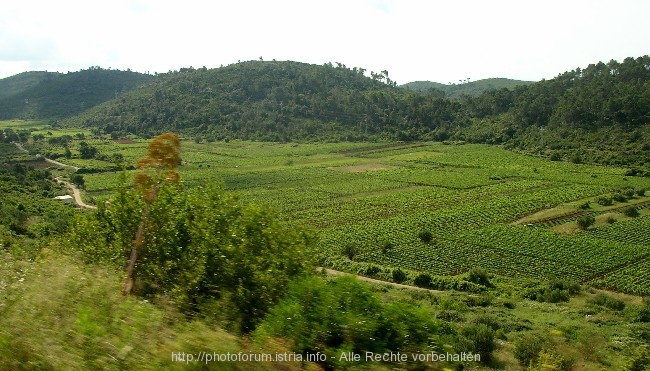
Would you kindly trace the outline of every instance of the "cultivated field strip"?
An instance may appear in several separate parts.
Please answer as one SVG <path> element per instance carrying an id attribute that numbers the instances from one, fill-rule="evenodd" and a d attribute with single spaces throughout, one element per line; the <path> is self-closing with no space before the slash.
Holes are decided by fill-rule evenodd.
<path id="1" fill-rule="evenodd" d="M 313 227 L 318 233 L 318 258 L 321 262 L 350 260 L 342 252 L 344 247 L 353 245 L 355 252 L 352 263 L 373 264 L 385 270 L 399 268 L 439 275 L 456 275 L 478 266 L 503 277 L 545 280 L 556 278 L 569 279 L 627 292 L 650 294 L 648 286 L 648 250 L 650 217 L 644 216 L 567 235 L 559 234 L 549 229 L 510 225 L 514 221 L 537 212 L 575 201 L 611 194 L 624 187 L 650 189 L 650 178 L 624 177 L 625 169 L 556 162 L 506 151 L 498 147 L 478 145 L 445 145 L 438 143 L 354 143 L 292 144 L 242 142 L 198 143 L 188 142 L 183 148 L 182 182 L 190 187 L 205 183 L 217 183 L 238 196 L 243 203 L 253 202 L 275 209 L 285 222 Z M 117 173 L 86 174 L 86 187 L 90 194 L 108 193 L 118 185 Z M 124 154 L 127 159 L 137 158 L 136 153 L 143 143 L 126 144 L 103 142 L 102 148 Z M 427 244 L 418 237 L 421 231 L 428 231 L 433 238 Z"/>

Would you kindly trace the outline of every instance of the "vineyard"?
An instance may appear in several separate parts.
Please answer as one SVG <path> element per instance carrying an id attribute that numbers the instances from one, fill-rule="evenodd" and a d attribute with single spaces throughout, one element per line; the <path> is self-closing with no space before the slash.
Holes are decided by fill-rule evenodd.
<path id="1" fill-rule="evenodd" d="M 242 201 L 263 204 L 277 211 L 286 222 L 313 227 L 319 233 L 318 258 L 320 264 L 364 274 L 370 265 L 374 274 L 390 280 L 390 272 L 397 268 L 410 272 L 427 273 L 435 277 L 457 276 L 478 267 L 505 279 L 549 280 L 559 278 L 570 279 L 599 287 L 638 294 L 649 294 L 650 254 L 648 198 L 643 192 L 606 208 L 596 204 L 599 197 L 614 195 L 624 189 L 650 189 L 650 178 L 624 176 L 626 169 L 559 162 L 509 152 L 495 146 L 430 143 L 361 143 L 289 144 L 246 142 L 201 143 L 186 141 L 183 145 L 181 173 L 184 184 L 191 187 L 207 182 L 221 184 L 227 192 L 235 192 Z M 84 174 L 87 195 L 97 199 L 109 195 L 119 186 L 115 163 L 100 159 L 81 160 L 73 142 L 71 159 L 63 161 L 72 165 L 94 170 Z M 121 141 L 89 139 L 87 143 L 97 148 L 103 159 L 120 153 L 124 165 L 133 165 L 146 150 L 146 140 Z M 584 231 L 574 227 L 578 218 L 585 215 L 603 216 L 617 214 L 615 224 L 599 223 Z M 529 216 L 558 207 L 562 212 L 536 218 Z M 559 233 L 552 229 L 560 225 L 574 226 L 572 233 Z M 623 216 L 625 208 L 639 209 L 638 217 Z M 422 240 L 422 233 L 430 234 L 430 240 Z M 528 217 L 526 224 L 515 221 Z M 580 209 L 583 204 L 590 204 L 589 209 Z M 51 145 L 50 151 L 62 151 Z"/>

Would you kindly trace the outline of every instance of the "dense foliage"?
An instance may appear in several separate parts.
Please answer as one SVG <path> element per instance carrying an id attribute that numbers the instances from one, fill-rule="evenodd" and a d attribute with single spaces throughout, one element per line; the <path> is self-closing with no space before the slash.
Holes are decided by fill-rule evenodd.
<path id="1" fill-rule="evenodd" d="M 65 232 L 68 223 L 73 213 L 72 207 L 52 198 L 62 192 L 54 182 L 51 170 L 41 168 L 42 163 L 35 161 L 20 161 L 20 153 L 13 144 L 0 144 L 0 150 L 7 162 L 0 165 L 0 191 L 2 195 L 0 202 L 0 247 L 21 249 L 21 238 L 36 238 L 59 234 Z"/>
<path id="2" fill-rule="evenodd" d="M 317 276 L 291 285 L 287 297 L 274 307 L 254 335 L 261 340 L 279 336 L 290 340 L 292 350 L 305 355 L 323 353 L 327 356 L 323 364 L 334 369 L 345 368 L 350 362 L 341 360 L 340 355 L 344 352 L 353 352 L 364 355 L 362 362 L 367 362 L 365 356 L 367 352 L 382 354 L 388 352 L 416 352 L 439 351 L 441 347 L 438 340 L 441 334 L 452 331 L 433 318 L 433 313 L 425 309 L 414 307 L 404 303 L 382 303 L 377 296 L 372 293 L 367 285 L 351 277 L 344 277 L 327 281 Z"/>
<path id="3" fill-rule="evenodd" d="M 32 71 L 30 72 L 25 72 L 6 78 L 0 79 L 0 99 L 6 98 L 6 97 L 21 93 L 26 90 L 35 86 L 45 80 L 54 78 L 59 74 L 55 72 L 37 71 Z"/>
<path id="4" fill-rule="evenodd" d="M 228 319 L 239 324 L 241 330 L 248 331 L 286 291 L 289 280 L 310 270 L 308 254 L 310 236 L 305 232 L 279 224 L 271 212 L 252 206 L 242 206 L 215 188 L 196 187 L 190 190 L 168 185 L 160 188 L 157 197 L 150 204 L 148 219 L 134 272 L 136 293 L 142 295 L 166 294 L 186 312 L 199 312 L 219 303 L 226 308 L 212 309 L 227 312 Z M 76 251 L 80 251 L 87 262 L 110 264 L 117 268 L 124 268 L 140 224 L 144 200 L 137 192 L 122 190 L 115 198 L 101 205 L 96 213 L 79 216 L 70 235 L 70 244 Z"/>
<path id="5" fill-rule="evenodd" d="M 97 67 L 92 67 L 86 70 L 64 74 L 45 74 L 37 83 L 33 83 L 33 77 L 29 74 L 17 80 L 18 75 L 11 78 L 0 80 L 0 119 L 56 119 L 73 116 L 96 105 L 121 95 L 153 78 L 152 76 L 130 71 L 108 70 Z"/>
<path id="6" fill-rule="evenodd" d="M 442 99 L 429 99 L 421 94 L 404 90 L 383 82 L 387 77 L 387 73 L 368 78 L 364 76 L 365 70 L 332 65 L 318 66 L 292 62 L 271 62 L 251 61 L 212 70 L 202 69 L 188 69 L 162 76 L 152 86 L 134 92 L 77 117 L 69 123 L 98 128 L 103 132 L 119 136 L 127 134 L 153 135 L 165 130 L 212 139 L 236 138 L 272 141 L 305 140 L 360 140 L 366 138 L 389 138 L 412 139 L 430 137 L 432 129 L 451 125 L 457 108 L 455 103 Z"/>
<path id="7" fill-rule="evenodd" d="M 464 95 L 474 96 L 478 96 L 485 92 L 490 90 L 513 89 L 519 86 L 531 85 L 535 82 L 529 81 L 514 80 L 505 78 L 491 78 L 475 81 L 465 80 L 461 80 L 456 83 L 443 84 L 429 81 L 414 81 L 400 86 L 410 90 L 422 92 L 434 96 L 440 96 L 448 98 L 458 98 Z"/>

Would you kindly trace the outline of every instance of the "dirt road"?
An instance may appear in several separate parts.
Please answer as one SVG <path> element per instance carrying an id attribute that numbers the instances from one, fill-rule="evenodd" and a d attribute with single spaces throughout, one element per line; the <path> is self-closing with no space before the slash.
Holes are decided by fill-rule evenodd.
<path id="1" fill-rule="evenodd" d="M 442 291 L 438 290 L 429 289 L 413 286 L 380 280 L 367 277 L 339 271 L 331 269 L 319 267 L 318 266 L 317 270 L 322 271 L 331 276 L 336 276 L 351 275 L 362 281 L 371 283 L 376 284 L 383 284 L 398 288 L 402 288 L 406 289 L 415 290 L 427 291 L 435 293 L 442 293 Z"/>
<path id="2" fill-rule="evenodd" d="M 79 207 L 86 209 L 96 209 L 96 206 L 90 205 L 84 203 L 81 197 L 80 190 L 73 184 L 69 182 L 61 180 L 58 176 L 55 180 L 57 183 L 62 184 L 72 191 L 75 202 Z M 72 168 L 76 171 L 81 168 L 70 165 L 64 164 L 60 162 L 50 159 L 46 158 L 40 154 L 36 154 L 36 158 L 43 158 L 47 162 L 57 166 L 64 167 Z M 13 142 L 18 149 L 23 152 L 28 153 L 28 151 L 23 147 L 21 143 Z"/>
<path id="3" fill-rule="evenodd" d="M 73 184 L 69 182 L 61 180 L 58 176 L 55 180 L 60 184 L 62 184 L 72 191 L 75 202 L 79 207 L 86 209 L 97 209 L 97 207 L 93 205 L 89 205 L 84 203 L 82 199 L 80 194 L 80 190 Z"/>

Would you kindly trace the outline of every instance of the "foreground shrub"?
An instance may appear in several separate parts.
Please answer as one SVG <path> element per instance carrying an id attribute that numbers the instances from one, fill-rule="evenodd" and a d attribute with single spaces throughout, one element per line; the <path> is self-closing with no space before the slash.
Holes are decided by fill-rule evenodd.
<path id="1" fill-rule="evenodd" d="M 529 369 L 531 371 L 545 371 L 549 370 L 566 371 L 570 371 L 573 367 L 573 360 L 567 359 L 561 355 L 549 350 L 542 350 L 537 358 L 533 363 Z"/>
<path id="2" fill-rule="evenodd" d="M 357 353 L 418 350 L 420 351 L 434 345 L 434 339 L 438 331 L 438 325 L 429 311 L 402 303 L 383 304 L 371 291 L 367 285 L 352 277 L 346 276 L 327 281 L 319 277 L 312 277 L 291 284 L 288 294 L 279 304 L 275 306 L 253 334 L 254 338 L 262 343 L 270 338 L 283 337 L 289 339 L 293 351 L 303 354 L 321 352 L 327 355 L 325 363 L 327 367 L 337 369 L 341 367 L 338 363 L 338 356 L 344 351 L 353 351 Z"/>
<path id="3" fill-rule="evenodd" d="M 641 346 L 636 349 L 635 353 L 631 359 L 627 363 L 623 369 L 625 371 L 647 371 L 650 367 L 650 347 L 646 346 Z"/>
<path id="4" fill-rule="evenodd" d="M 272 213 L 261 208 L 239 205 L 235 199 L 225 197 L 218 188 L 197 187 L 190 190 L 170 186 L 159 189 L 157 198 L 150 205 L 148 221 L 143 233 L 143 244 L 138 250 L 138 259 L 134 271 L 135 284 L 134 291 L 137 295 L 167 295 L 185 312 L 197 312 L 202 302 L 215 299 L 227 299 L 232 305 L 231 315 L 242 331 L 250 331 L 268 309 L 284 295 L 290 279 L 311 271 L 308 253 L 311 239 L 309 234 L 299 229 L 290 229 L 280 224 Z M 101 203 L 97 212 L 79 216 L 69 237 L 70 247 L 79 252 L 86 262 L 108 264 L 123 270 L 139 224 L 143 202 L 135 192 L 124 190 L 108 203 Z"/>
<path id="5" fill-rule="evenodd" d="M 172 307 L 152 304 L 134 297 L 123 297 L 120 292 L 123 281 L 120 275 L 107 268 L 80 264 L 73 258 L 50 251 L 46 251 L 39 255 L 36 262 L 15 261 L 8 268 L 9 256 L 1 255 L 0 276 L 7 285 L 0 290 L 0 370 L 139 370 L 186 369 L 186 364 L 172 361 L 171 352 L 190 352 L 196 354 L 205 349 L 218 353 L 236 353 L 243 350 L 238 344 L 238 338 L 219 329 L 196 320 L 189 322 Z M 229 365 L 231 370 L 272 369 L 269 364 L 252 362 Z M 218 363 L 201 365 L 201 369 L 216 370 L 222 369 Z M 16 280 L 11 279 L 20 272 Z"/>
<path id="6" fill-rule="evenodd" d="M 643 300 L 643 304 L 640 309 L 639 314 L 638 320 L 641 322 L 650 322 L 650 297 L 644 297 Z"/>
<path id="7" fill-rule="evenodd" d="M 547 337 L 539 334 L 531 333 L 524 334 L 514 342 L 515 347 L 513 354 L 522 366 L 526 367 L 531 364 L 531 362 L 537 359 L 540 353 L 547 343 Z"/>
<path id="8" fill-rule="evenodd" d="M 495 331 L 485 323 L 471 323 L 464 326 L 461 331 L 462 337 L 460 338 L 458 347 L 460 351 L 475 353 L 480 354 L 480 360 L 484 363 L 490 363 L 493 351 L 497 349 L 497 344 L 495 338 Z"/>

